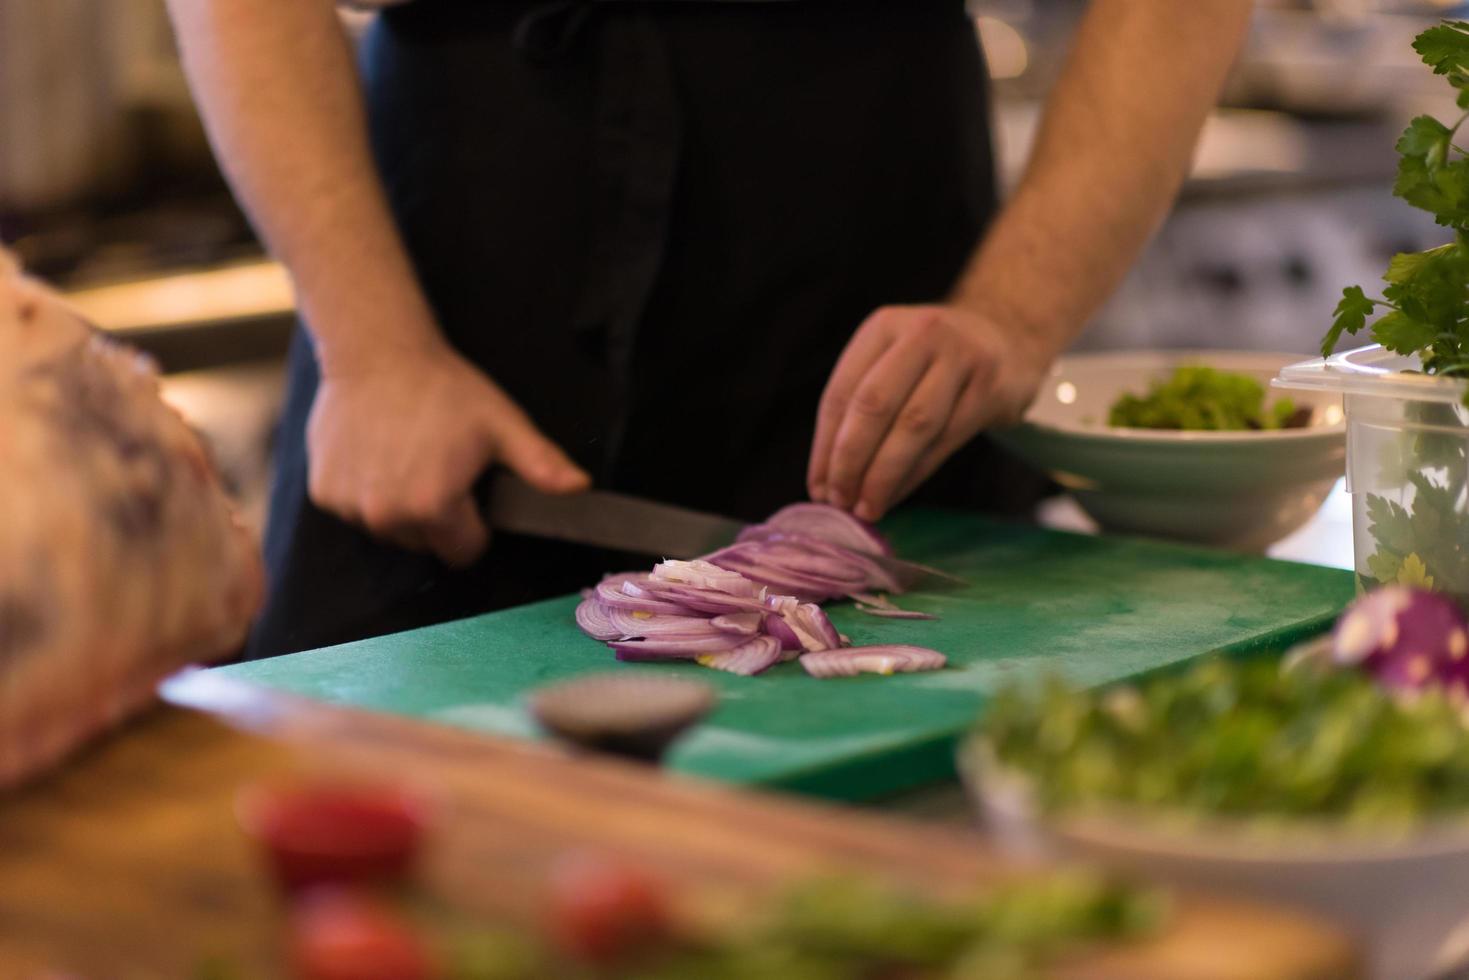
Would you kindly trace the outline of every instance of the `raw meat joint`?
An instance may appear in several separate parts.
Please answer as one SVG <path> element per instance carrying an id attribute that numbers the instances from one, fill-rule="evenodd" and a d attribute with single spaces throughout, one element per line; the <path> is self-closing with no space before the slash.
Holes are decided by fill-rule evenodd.
<path id="1" fill-rule="evenodd" d="M 238 649 L 262 597 L 263 574 L 253 541 L 236 519 L 202 444 L 182 419 L 159 399 L 155 369 L 145 357 L 98 334 L 46 289 L 21 275 L 14 262 L 0 250 L 0 606 L 0 791 L 51 765 L 85 740 L 150 702 L 158 680 L 186 664 L 217 659 Z"/>

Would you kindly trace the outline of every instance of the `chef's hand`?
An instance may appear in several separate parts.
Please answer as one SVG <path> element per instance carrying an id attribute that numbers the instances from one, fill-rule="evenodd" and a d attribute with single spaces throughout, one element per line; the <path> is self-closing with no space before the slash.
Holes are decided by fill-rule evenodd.
<path id="1" fill-rule="evenodd" d="M 308 423 L 309 494 L 316 505 L 408 549 L 432 552 L 449 565 L 462 567 L 475 561 L 486 548 L 489 536 L 471 492 L 476 479 L 492 464 L 503 464 L 539 490 L 552 493 L 573 493 L 587 488 L 590 477 L 539 431 L 523 411 L 490 379 L 448 347 L 436 347 L 367 365 L 325 367 Z"/>
<path id="2" fill-rule="evenodd" d="M 808 486 L 812 499 L 850 510 L 862 520 L 874 521 L 918 487 L 947 458 L 987 426 L 1017 423 L 1031 402 L 1048 367 L 1048 357 L 1039 348 L 985 316 L 953 306 L 885 306 L 869 316 L 849 342 L 823 392 L 808 473 Z"/>

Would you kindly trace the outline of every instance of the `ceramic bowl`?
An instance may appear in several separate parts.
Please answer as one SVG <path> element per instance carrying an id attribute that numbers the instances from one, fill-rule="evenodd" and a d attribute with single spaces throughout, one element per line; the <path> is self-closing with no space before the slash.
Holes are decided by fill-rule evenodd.
<path id="1" fill-rule="evenodd" d="M 1293 906 L 1339 924 L 1362 946 L 1367 958 L 1367 976 L 1376 980 L 1416 980 L 1440 975 L 1469 961 L 1469 822 L 1431 829 L 1400 838 L 1374 837 L 1322 823 L 1271 832 L 1236 821 L 1170 822 L 1146 812 L 1118 810 L 1059 817 L 1041 816 L 1025 776 L 997 765 L 983 740 L 971 739 L 960 750 L 960 772 L 980 815 L 1002 850 L 1022 857 L 1078 860 L 1184 887 Z"/>
<path id="2" fill-rule="evenodd" d="M 1304 428 L 1269 431 L 1203 432 L 1117 428 L 1106 425 L 1110 407 L 1123 393 L 1141 393 L 1181 365 L 1203 365 L 1251 376 L 1267 388 L 1283 366 L 1299 361 L 1299 355 L 1216 351 L 1131 351 L 1069 355 L 1058 360 L 1021 426 L 994 434 L 1011 451 L 1054 476 L 1104 530 L 1170 538 L 1245 551 L 1260 551 L 1305 523 L 1318 509 L 1345 468 L 1344 426 L 1339 396 L 1326 392 L 1289 392 L 1288 398 L 1314 409 L 1312 423 Z M 1287 396 L 1268 391 L 1268 400 Z"/>

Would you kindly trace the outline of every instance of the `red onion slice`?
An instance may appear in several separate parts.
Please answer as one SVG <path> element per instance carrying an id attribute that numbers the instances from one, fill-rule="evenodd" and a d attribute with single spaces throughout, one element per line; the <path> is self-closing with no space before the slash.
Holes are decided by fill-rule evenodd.
<path id="1" fill-rule="evenodd" d="M 938 616 L 932 614 L 914 610 L 908 610 L 897 608 L 889 608 L 873 607 L 857 604 L 855 607 L 857 611 L 876 617 L 905 620 L 938 620 Z"/>
<path id="2" fill-rule="evenodd" d="M 893 673 L 938 670 L 946 665 L 946 656 L 929 648 L 907 645 L 874 645 L 808 653 L 799 658 L 802 666 L 810 676 L 823 679 L 837 677 L 851 677 L 863 672 L 888 675 Z"/>
<path id="3" fill-rule="evenodd" d="M 764 613 L 750 612 L 743 612 L 716 616 L 710 622 L 713 628 L 747 636 L 754 636 L 761 631 L 763 621 L 766 617 Z"/>
<path id="4" fill-rule="evenodd" d="M 822 609 L 813 603 L 801 603 L 789 596 L 772 596 L 767 598 L 767 605 L 777 613 L 791 634 L 796 637 L 801 649 L 814 652 L 836 648 L 842 645 L 841 638 Z"/>
<path id="5" fill-rule="evenodd" d="M 618 629 L 620 633 L 608 639 L 623 639 L 637 637 L 653 638 L 665 636 L 687 636 L 710 635 L 722 632 L 708 617 L 656 614 L 612 608 L 607 610 L 607 618 L 612 626 Z"/>
<path id="6" fill-rule="evenodd" d="M 681 584 L 661 582 L 649 582 L 644 588 L 645 592 L 653 598 L 691 610 L 714 615 L 744 612 L 763 612 L 766 608 L 761 598 L 737 596 L 718 591 Z"/>
<path id="7" fill-rule="evenodd" d="M 605 641 L 617 639 L 623 635 L 621 629 L 610 620 L 608 607 L 595 598 L 589 598 L 580 603 L 575 610 L 575 617 L 578 627 L 587 635 L 598 640 Z"/>
<path id="8" fill-rule="evenodd" d="M 762 672 L 782 659 L 780 644 L 774 637 L 762 635 L 754 638 L 731 650 L 718 653 L 702 654 L 696 658 L 698 663 L 707 667 L 745 676 L 752 676 Z"/>
<path id="9" fill-rule="evenodd" d="M 657 599 L 645 592 L 630 579 L 619 583 L 610 583 L 605 581 L 596 587 L 594 594 L 605 606 L 620 609 L 670 615 L 688 615 L 694 611 L 685 607 Z"/>
<path id="10" fill-rule="evenodd" d="M 884 537 L 869 525 L 859 520 L 849 513 L 829 505 L 812 503 L 796 503 L 780 509 L 762 524 L 753 526 L 740 535 L 739 541 L 757 537 L 768 529 L 807 534 L 839 546 L 884 555 L 892 555 L 892 549 Z"/>
<path id="11" fill-rule="evenodd" d="M 742 575 L 702 559 L 690 561 L 668 560 L 655 565 L 650 579 L 655 582 L 674 583 L 749 598 L 758 595 L 759 586 Z"/>
<path id="12" fill-rule="evenodd" d="M 672 635 L 640 640 L 613 641 L 608 644 L 622 660 L 669 659 L 693 659 L 702 653 L 714 653 L 732 649 L 748 642 L 750 638 L 735 634 L 716 630 L 710 633 L 680 636 Z"/>
<path id="13" fill-rule="evenodd" d="M 712 560 L 766 586 L 775 593 L 794 596 L 806 601 L 820 601 L 842 594 L 851 588 L 852 583 L 793 572 L 782 567 L 759 552 L 744 545 L 736 545 L 711 555 Z"/>
<path id="14" fill-rule="evenodd" d="M 743 541 L 708 556 L 710 562 L 738 572 L 783 594 L 792 594 L 815 601 L 834 597 L 869 588 L 900 591 L 899 584 L 889 573 L 869 557 L 808 535 L 778 533 L 762 539 Z"/>
<path id="15" fill-rule="evenodd" d="M 765 631 L 780 642 L 783 650 L 792 651 L 800 651 L 804 649 L 799 637 L 784 620 L 777 614 L 766 614 L 764 625 Z"/>
<path id="16" fill-rule="evenodd" d="M 815 645 L 807 644 L 806 649 L 813 651 L 821 651 L 835 649 L 842 646 L 840 635 L 836 630 L 824 611 L 817 605 L 808 603 L 799 605 L 793 613 L 794 621 L 798 634 L 804 633 L 812 637 Z"/>

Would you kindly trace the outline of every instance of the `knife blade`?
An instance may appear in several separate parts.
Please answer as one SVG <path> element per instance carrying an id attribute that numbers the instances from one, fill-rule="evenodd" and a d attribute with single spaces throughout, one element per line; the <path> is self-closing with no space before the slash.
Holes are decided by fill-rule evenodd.
<path id="1" fill-rule="evenodd" d="M 491 527 L 510 532 L 584 544 L 664 558 L 689 559 L 705 555 L 733 542 L 747 523 L 611 491 L 592 490 L 566 497 L 541 493 L 507 470 L 497 470 L 488 482 L 482 506 Z"/>
<path id="2" fill-rule="evenodd" d="M 747 522 L 605 490 L 591 490 L 568 496 L 548 495 L 537 490 L 507 470 L 497 469 L 485 483 L 481 499 L 482 509 L 490 526 L 503 531 L 608 548 L 666 559 L 689 559 L 706 555 L 733 542 Z M 862 552 L 868 558 L 890 573 L 905 591 L 920 586 L 950 586 L 966 584 L 964 580 L 941 570 L 876 553 Z"/>

